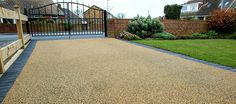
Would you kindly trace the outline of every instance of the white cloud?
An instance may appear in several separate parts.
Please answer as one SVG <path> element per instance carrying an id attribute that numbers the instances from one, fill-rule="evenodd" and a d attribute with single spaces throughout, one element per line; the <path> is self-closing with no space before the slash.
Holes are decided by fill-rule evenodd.
<path id="1" fill-rule="evenodd" d="M 164 6 L 168 4 L 182 4 L 189 0 L 109 0 L 109 5 L 112 9 L 110 12 L 115 15 L 118 13 L 125 13 L 127 18 L 131 18 L 137 15 L 138 14 L 143 16 L 147 16 L 149 11 L 152 17 L 164 16 Z M 96 5 L 102 8 L 106 9 L 107 5 L 107 0 L 78 0 L 80 3 L 84 2 L 86 6 L 87 5 L 93 6 L 91 5 Z M 71 0 L 74 2 L 77 2 L 77 0 Z M 70 0 L 64 0 L 67 1 L 72 1 Z M 62 0 L 57 0 L 60 1 L 64 1 Z M 58 1 L 56 0 L 55 0 L 53 1 Z"/>

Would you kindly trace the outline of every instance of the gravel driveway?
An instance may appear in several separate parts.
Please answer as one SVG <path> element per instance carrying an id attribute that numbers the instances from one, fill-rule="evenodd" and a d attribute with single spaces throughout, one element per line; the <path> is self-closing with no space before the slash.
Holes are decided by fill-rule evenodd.
<path id="1" fill-rule="evenodd" d="M 47 104 L 45 103 L 82 104 L 157 104 L 161 103 L 165 104 L 174 103 L 188 103 L 192 104 L 207 103 L 217 104 L 219 103 L 236 104 L 236 73 L 219 69 L 214 67 L 184 59 L 149 49 L 138 46 L 114 39 L 82 39 L 80 40 L 68 40 L 46 41 L 38 41 L 34 51 L 20 75 L 4 100 L 3 104 L 23 104 L 27 103 L 34 104 L 40 103 Z"/>

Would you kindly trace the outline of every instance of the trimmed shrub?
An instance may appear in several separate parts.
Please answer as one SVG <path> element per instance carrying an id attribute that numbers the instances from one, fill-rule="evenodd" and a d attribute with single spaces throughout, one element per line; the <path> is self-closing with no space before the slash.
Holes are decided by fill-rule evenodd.
<path id="1" fill-rule="evenodd" d="M 209 28 L 218 32 L 224 33 L 227 32 L 232 32 L 234 28 L 234 26 L 236 23 L 236 11 L 232 10 L 225 11 L 219 10 L 215 10 L 217 11 L 214 11 L 212 16 L 208 18 L 208 20 Z"/>
<path id="2" fill-rule="evenodd" d="M 175 39 L 190 39 L 189 36 L 179 36 Z"/>
<path id="3" fill-rule="evenodd" d="M 177 39 L 194 39 L 193 36 L 179 36 L 177 37 L 175 38 Z"/>
<path id="4" fill-rule="evenodd" d="M 166 32 L 162 32 L 160 33 L 156 33 L 152 35 L 152 38 L 157 38 L 161 39 L 172 40 L 176 38 L 175 36 L 170 33 Z"/>
<path id="5" fill-rule="evenodd" d="M 70 23 L 64 23 L 64 27 L 66 31 L 68 31 L 72 29 L 73 27 L 74 26 Z"/>
<path id="6" fill-rule="evenodd" d="M 51 19 L 49 19 L 48 21 L 47 19 L 47 24 L 53 24 L 55 21 Z"/>
<path id="7" fill-rule="evenodd" d="M 236 39 L 236 35 L 233 35 L 228 38 L 232 39 Z"/>
<path id="8" fill-rule="evenodd" d="M 164 28 L 163 24 L 157 19 L 152 19 L 151 16 L 148 16 L 147 18 L 140 16 L 135 17 L 133 20 L 130 21 L 128 28 L 128 32 L 133 33 L 131 34 L 135 34 L 142 38 L 150 38 L 152 34 L 159 32 L 163 32 Z"/>
<path id="9" fill-rule="evenodd" d="M 120 37 L 121 39 L 130 40 L 140 40 L 141 38 L 139 36 L 132 34 L 128 32 L 122 32 L 121 34 L 120 32 Z"/>
<path id="10" fill-rule="evenodd" d="M 216 32 L 217 31 L 211 30 L 206 33 L 193 33 L 192 35 L 192 39 L 214 39 L 219 37 L 218 33 Z"/>
<path id="11" fill-rule="evenodd" d="M 193 33 L 192 36 L 193 38 L 198 39 L 205 39 L 209 37 L 205 34 L 199 33 Z"/>
<path id="12" fill-rule="evenodd" d="M 205 34 L 208 36 L 218 36 L 218 33 L 216 31 L 212 30 L 209 31 Z"/>
<path id="13" fill-rule="evenodd" d="M 43 17 L 39 17 L 38 19 L 37 17 L 37 22 L 40 26 L 44 24 L 45 22 L 44 23 L 45 19 Z"/>
<path id="14" fill-rule="evenodd" d="M 236 39 L 236 31 L 234 34 L 233 32 L 231 36 L 229 36 L 229 39 Z"/>

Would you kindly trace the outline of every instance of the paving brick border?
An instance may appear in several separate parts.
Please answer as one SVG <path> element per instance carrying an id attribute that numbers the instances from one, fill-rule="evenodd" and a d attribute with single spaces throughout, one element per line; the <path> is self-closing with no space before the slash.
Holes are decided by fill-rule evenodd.
<path id="1" fill-rule="evenodd" d="M 235 68 L 222 65 L 210 62 L 209 62 L 202 60 L 194 58 L 192 58 L 192 57 L 177 53 L 166 50 L 159 48 L 153 47 L 138 43 L 130 41 L 122 40 L 123 41 L 128 42 L 128 43 L 140 46 L 151 49 L 157 51 L 168 54 L 182 58 L 193 61 L 201 63 L 215 67 L 222 69 L 227 70 L 234 72 L 236 72 L 236 69 Z"/>
<path id="2" fill-rule="evenodd" d="M 36 41 L 31 41 L 31 43 L 29 45 L 19 57 L 12 65 L 3 75 L 0 79 L 0 102 L 1 104 L 7 94 L 9 90 L 10 90 L 14 83 L 16 79 L 21 72 L 26 63 L 33 51 L 36 43 Z"/>

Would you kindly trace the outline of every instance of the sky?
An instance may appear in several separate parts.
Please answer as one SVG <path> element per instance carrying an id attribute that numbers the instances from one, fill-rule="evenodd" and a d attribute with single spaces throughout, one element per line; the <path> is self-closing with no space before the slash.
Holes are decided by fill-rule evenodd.
<path id="1" fill-rule="evenodd" d="M 109 0 L 108 5 L 109 3 L 109 12 L 116 16 L 119 13 L 124 13 L 126 18 L 131 18 L 137 16 L 137 14 L 141 15 L 142 16 L 148 16 L 149 13 L 152 17 L 155 17 L 164 16 L 164 6 L 168 4 L 182 4 L 188 1 L 189 0 Z M 107 9 L 107 0 L 78 0 L 79 3 L 83 3 L 83 1 L 85 5 L 90 5 L 88 6 L 96 5 L 104 9 Z M 77 0 L 72 0 L 73 2 L 77 2 Z M 65 0 L 66 1 L 72 1 L 70 0 Z M 63 1 L 63 0 L 59 0 L 57 1 Z M 57 0 L 55 0 L 53 1 L 56 2 Z"/>

